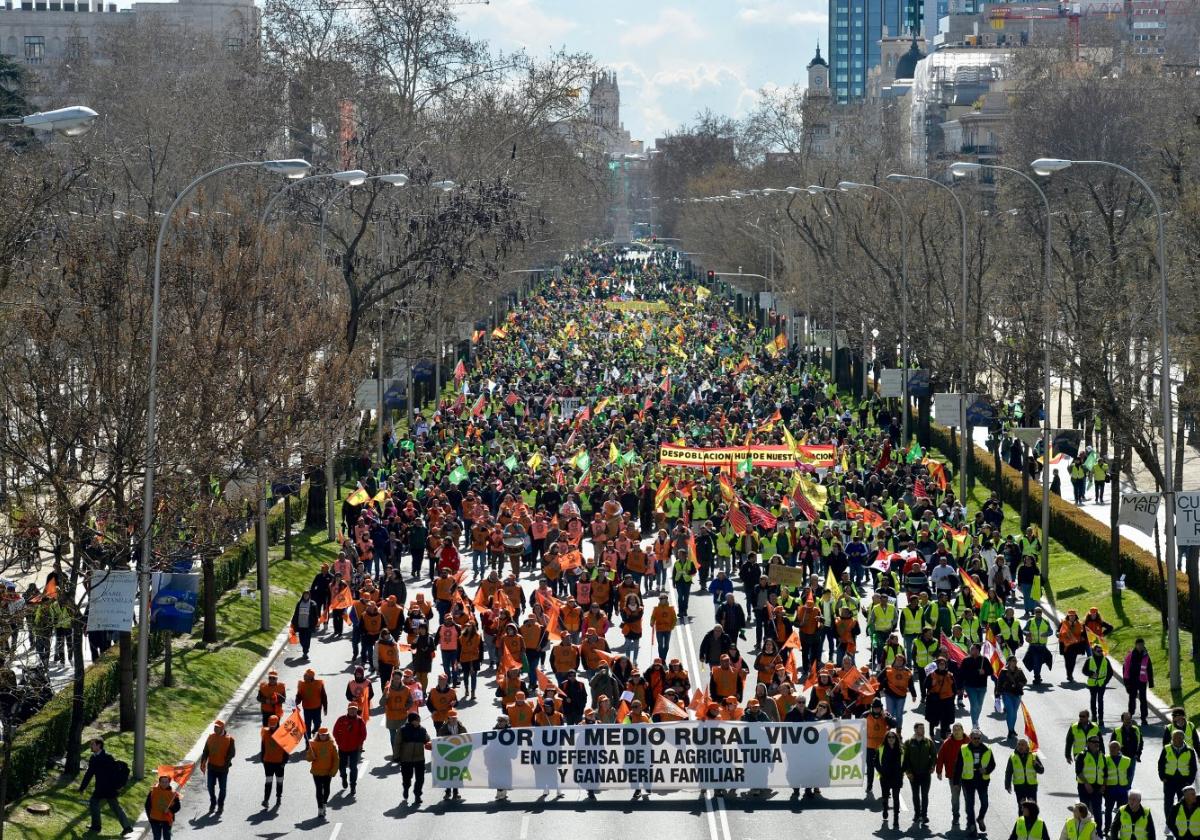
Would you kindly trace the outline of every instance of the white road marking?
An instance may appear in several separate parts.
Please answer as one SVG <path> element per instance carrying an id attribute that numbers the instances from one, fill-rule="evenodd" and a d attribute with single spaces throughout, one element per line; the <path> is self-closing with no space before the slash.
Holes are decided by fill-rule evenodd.
<path id="1" fill-rule="evenodd" d="M 728 817 L 723 798 L 717 800 L 717 808 L 720 819 L 720 824 L 726 840 L 732 840 L 732 834 L 729 823 Z"/>
<path id="2" fill-rule="evenodd" d="M 709 833 L 711 840 L 723 840 L 718 831 L 717 823 L 714 814 L 714 809 L 711 791 L 703 791 L 702 798 L 704 803 Z"/>
<path id="3" fill-rule="evenodd" d="M 528 814 L 522 816 L 520 825 L 519 840 L 527 840 L 529 832 L 530 822 L 530 818 Z"/>
<path id="4" fill-rule="evenodd" d="M 338 837 L 342 828 L 343 823 L 336 823 L 334 826 L 333 831 L 330 837 L 330 840 L 337 840 Z"/>

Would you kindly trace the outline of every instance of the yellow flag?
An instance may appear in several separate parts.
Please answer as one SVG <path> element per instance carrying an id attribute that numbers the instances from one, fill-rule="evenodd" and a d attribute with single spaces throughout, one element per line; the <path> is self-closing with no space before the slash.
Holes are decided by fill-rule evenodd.
<path id="1" fill-rule="evenodd" d="M 828 503 L 828 493 L 825 487 L 805 477 L 801 474 L 797 472 L 797 482 L 810 502 L 817 511 L 824 511 Z"/>
<path id="2" fill-rule="evenodd" d="M 848 449 L 843 449 L 841 462 L 841 466 L 844 473 L 849 473 L 848 453 Z"/>
<path id="3" fill-rule="evenodd" d="M 347 503 L 353 506 L 358 506 L 366 503 L 370 497 L 366 491 L 363 488 L 359 487 L 347 497 Z"/>
<path id="4" fill-rule="evenodd" d="M 611 398 L 605 397 L 598 402 L 594 408 L 593 412 L 593 416 L 600 414 L 604 409 L 610 400 Z"/>
<path id="5" fill-rule="evenodd" d="M 615 442 L 610 442 L 610 446 L 609 453 L 610 463 L 616 463 L 620 458 L 620 450 L 616 447 Z"/>
<path id="6" fill-rule="evenodd" d="M 698 301 L 702 302 L 708 298 L 711 294 L 710 290 L 703 286 L 696 286 L 696 297 Z"/>
<path id="7" fill-rule="evenodd" d="M 789 450 L 794 454 L 797 450 L 797 443 L 785 425 L 783 428 L 783 435 L 785 443 L 789 448 Z"/>
<path id="8" fill-rule="evenodd" d="M 841 598 L 842 594 L 842 590 L 833 573 L 832 568 L 827 569 L 826 588 L 832 592 L 835 599 Z"/>
<path id="9" fill-rule="evenodd" d="M 530 470 L 536 470 L 542 462 L 542 458 L 539 452 L 535 452 L 530 458 L 527 463 Z"/>

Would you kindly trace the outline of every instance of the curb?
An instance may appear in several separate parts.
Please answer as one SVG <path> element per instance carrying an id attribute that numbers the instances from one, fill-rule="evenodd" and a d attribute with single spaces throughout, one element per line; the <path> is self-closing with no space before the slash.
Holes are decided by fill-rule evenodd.
<path id="1" fill-rule="evenodd" d="M 1147 689 L 1147 708 L 1160 720 L 1160 724 L 1165 728 L 1170 722 L 1170 705 L 1166 703 L 1152 691 Z M 1123 670 L 1123 662 L 1111 655 L 1107 656 L 1115 680 L 1124 687 Z M 1045 614 L 1053 617 L 1056 624 L 1061 624 L 1063 618 L 1055 606 L 1047 599 L 1043 597 L 1039 602 Z M 1122 711 L 1127 710 L 1122 705 Z M 1112 727 L 1105 727 L 1111 731 Z"/>
<path id="2" fill-rule="evenodd" d="M 214 719 L 229 720 L 247 699 L 266 673 L 273 665 L 287 644 L 289 624 L 285 624 L 269 650 L 233 693 L 232 697 L 222 707 Z M 206 729 L 188 752 L 178 763 L 190 762 L 198 762 L 203 751 L 209 733 Z M 124 836 L 138 840 L 145 840 L 151 836 L 149 823 L 144 814 L 135 822 L 135 831 Z"/>

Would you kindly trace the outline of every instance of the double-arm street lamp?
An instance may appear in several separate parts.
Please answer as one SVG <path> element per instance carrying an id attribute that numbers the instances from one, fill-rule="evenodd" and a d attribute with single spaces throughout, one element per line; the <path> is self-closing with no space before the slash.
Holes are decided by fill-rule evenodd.
<path id="1" fill-rule="evenodd" d="M 204 181 L 219 174 L 239 169 L 257 169 L 292 179 L 303 178 L 312 168 L 307 161 L 300 159 L 236 162 L 219 167 L 198 177 L 180 192 L 162 218 L 155 248 L 151 309 L 151 331 L 147 381 L 147 418 L 141 555 L 138 564 L 139 586 L 139 621 L 135 734 L 133 775 L 137 779 L 143 778 L 145 765 L 149 631 L 150 615 L 150 571 L 152 559 L 155 463 L 156 453 L 156 388 L 160 314 L 161 265 L 162 253 L 169 225 L 176 211 L 186 198 Z"/>
<path id="2" fill-rule="evenodd" d="M 1168 280 L 1164 215 L 1157 194 L 1143 178 L 1125 166 L 1108 161 L 1041 158 L 1032 162 L 1031 166 L 1038 175 L 1046 177 L 1070 167 L 1083 165 L 1110 167 L 1130 177 L 1147 193 L 1153 205 L 1157 228 L 1157 256 L 1160 279 L 1160 325 L 1162 352 L 1160 379 L 1163 449 L 1163 499 L 1165 510 L 1164 536 L 1166 547 L 1168 649 L 1170 686 L 1173 691 L 1181 691 L 1180 646 L 1178 615 L 1178 587 L 1176 563 L 1175 500 L 1173 457 L 1173 420 L 1171 384 L 1171 356 L 1169 339 Z M 1049 452 L 1046 456 L 1049 466 Z"/>

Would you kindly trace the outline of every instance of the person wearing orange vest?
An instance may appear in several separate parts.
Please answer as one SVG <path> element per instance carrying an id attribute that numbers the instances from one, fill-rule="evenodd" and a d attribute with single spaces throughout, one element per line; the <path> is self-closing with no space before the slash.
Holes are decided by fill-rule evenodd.
<path id="1" fill-rule="evenodd" d="M 906 702 L 909 695 L 916 700 L 916 691 L 912 671 L 908 668 L 903 654 L 897 654 L 891 665 L 883 669 L 881 681 L 884 685 L 884 698 L 888 713 L 897 721 L 897 729 L 902 726 Z"/>
<path id="2" fill-rule="evenodd" d="M 558 683 L 562 683 L 570 672 L 578 668 L 580 657 L 579 649 L 564 636 L 559 643 L 550 650 L 550 667 Z"/>
<path id="3" fill-rule="evenodd" d="M 414 704 L 411 690 L 404 684 L 403 675 L 396 670 L 392 675 L 391 680 L 384 690 L 384 703 L 386 724 L 389 734 L 392 750 L 392 761 L 399 761 L 398 740 L 400 730 L 404 725 Z"/>
<path id="4" fill-rule="evenodd" d="M 310 668 L 305 671 L 303 679 L 298 683 L 295 704 L 301 708 L 305 723 L 305 735 L 306 745 L 320 727 L 323 713 L 328 714 L 328 700 L 323 681 L 315 678 L 315 671 Z"/>
<path id="5" fill-rule="evenodd" d="M 310 764 L 310 770 L 315 786 L 318 817 L 324 818 L 332 780 L 338 772 L 340 757 L 335 743 L 331 740 L 329 730 L 325 727 L 321 727 L 307 748 L 306 759 Z"/>
<path id="6" fill-rule="evenodd" d="M 260 709 L 263 726 L 267 725 L 269 719 L 273 714 L 282 718 L 284 705 L 287 693 L 286 686 L 279 682 L 277 671 L 273 669 L 268 671 L 268 680 L 260 684 L 256 700 L 260 703 Z"/>
<path id="7" fill-rule="evenodd" d="M 878 766 L 878 749 L 883 743 L 886 733 L 890 730 L 898 727 L 896 720 L 889 714 L 884 711 L 882 702 L 876 697 L 871 703 L 870 712 L 865 716 L 867 745 L 866 758 L 867 780 L 867 796 L 873 796 L 873 784 Z"/>
<path id="8" fill-rule="evenodd" d="M 362 659 L 373 672 L 375 669 L 373 658 L 374 649 L 383 628 L 383 615 L 379 611 L 376 603 L 372 601 L 366 607 L 360 618 L 358 625 L 361 629 L 361 643 Z"/>
<path id="9" fill-rule="evenodd" d="M 374 650 L 376 667 L 380 678 L 381 691 L 386 687 L 399 663 L 399 648 L 386 627 L 382 629 Z"/>
<path id="10" fill-rule="evenodd" d="M 527 701 L 525 692 L 519 690 L 515 695 L 513 702 L 505 706 L 505 711 L 511 728 L 524 728 L 532 726 L 533 718 L 533 710 Z"/>
<path id="11" fill-rule="evenodd" d="M 668 657 L 671 635 L 678 622 L 677 614 L 674 608 L 670 605 L 666 594 L 660 594 L 658 604 L 652 609 L 651 620 L 655 634 L 659 657 L 665 661 Z"/>
<path id="12" fill-rule="evenodd" d="M 158 783 L 149 791 L 145 803 L 145 810 L 150 823 L 153 840 L 171 840 L 174 817 L 181 807 L 181 797 L 172 787 L 170 775 L 162 774 L 158 778 Z"/>
<path id="13" fill-rule="evenodd" d="M 426 704 L 430 710 L 436 733 L 440 736 L 446 734 L 444 730 L 451 710 L 455 708 L 458 702 L 457 692 L 449 684 L 449 679 L 446 673 L 438 676 L 437 685 L 428 694 Z"/>
<path id="14" fill-rule="evenodd" d="M 1068 682 L 1074 682 L 1074 671 L 1079 656 L 1086 656 L 1088 652 L 1088 647 L 1084 625 L 1079 621 L 1077 613 L 1074 609 L 1068 609 L 1065 619 L 1061 623 L 1057 633 L 1060 643 L 1060 651 L 1064 658 L 1067 674 Z"/>
<path id="15" fill-rule="evenodd" d="M 720 664 L 712 668 L 710 682 L 709 697 L 734 697 L 739 703 L 744 689 L 744 676 L 741 670 L 733 667 L 728 654 L 722 654 L 720 658 Z"/>
<path id="16" fill-rule="evenodd" d="M 236 752 L 234 737 L 227 734 L 224 721 L 218 719 L 214 724 L 214 732 L 207 737 L 200 760 L 200 770 L 207 775 L 207 786 L 210 800 L 209 813 L 216 811 L 219 815 L 223 810 L 229 769 Z"/>
<path id="17" fill-rule="evenodd" d="M 462 628 L 459 637 L 458 646 L 458 662 L 462 676 L 464 691 L 464 696 L 474 700 L 476 695 L 478 675 L 483 657 L 483 639 L 478 630 L 478 626 L 472 621 Z"/>
<path id="18" fill-rule="evenodd" d="M 281 801 L 284 779 L 284 769 L 289 757 L 288 753 L 275 741 L 273 736 L 279 728 L 279 720 L 278 716 L 271 716 L 267 726 L 262 728 L 260 737 L 261 743 L 261 758 L 265 775 L 263 809 L 267 809 L 269 805 L 272 778 L 275 778 L 276 801 L 275 806 L 277 810 Z"/>

